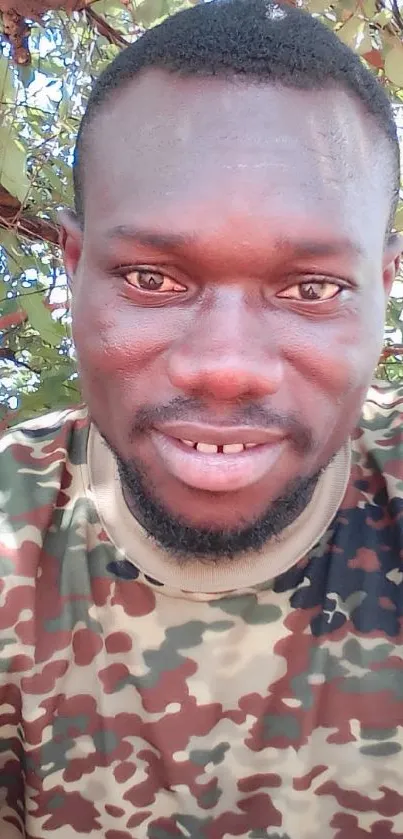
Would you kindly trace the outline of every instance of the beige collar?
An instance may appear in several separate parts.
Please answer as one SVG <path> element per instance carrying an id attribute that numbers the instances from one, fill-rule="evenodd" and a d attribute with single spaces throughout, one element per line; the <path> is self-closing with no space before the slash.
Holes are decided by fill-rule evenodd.
<path id="1" fill-rule="evenodd" d="M 244 590 L 259 585 L 276 577 L 290 568 L 316 544 L 327 529 L 338 509 L 344 496 L 350 473 L 350 444 L 345 444 L 320 479 L 309 504 L 296 521 L 258 552 L 246 554 L 234 561 L 223 561 L 208 563 L 197 560 L 185 563 L 177 560 L 157 545 L 131 514 L 124 499 L 114 457 L 93 425 L 90 429 L 87 455 L 90 487 L 103 527 L 118 550 L 142 572 L 172 589 L 198 593 L 215 593 Z"/>

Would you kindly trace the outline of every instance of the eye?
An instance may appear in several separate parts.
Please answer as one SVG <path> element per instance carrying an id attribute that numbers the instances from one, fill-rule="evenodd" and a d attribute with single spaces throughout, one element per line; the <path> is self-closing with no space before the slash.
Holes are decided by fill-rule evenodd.
<path id="1" fill-rule="evenodd" d="M 304 302 L 321 302 L 330 300 L 336 297 L 342 290 L 342 286 L 334 282 L 324 281 L 317 281 L 313 280 L 293 285 L 278 294 L 278 298 L 284 298 Z"/>
<path id="2" fill-rule="evenodd" d="M 186 287 L 161 272 L 144 269 L 135 269 L 124 274 L 126 281 L 131 285 L 141 291 L 164 294 L 167 293 L 176 293 L 186 291 Z"/>

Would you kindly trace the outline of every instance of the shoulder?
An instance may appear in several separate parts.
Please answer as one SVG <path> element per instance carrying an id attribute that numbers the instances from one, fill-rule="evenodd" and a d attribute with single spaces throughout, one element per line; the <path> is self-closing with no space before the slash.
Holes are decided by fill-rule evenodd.
<path id="1" fill-rule="evenodd" d="M 76 474 L 81 472 L 81 467 L 86 461 L 86 445 L 88 434 L 88 411 L 83 407 L 48 414 L 15 426 L 0 438 L 0 566 L 11 553 L 14 557 L 29 545 L 32 554 L 35 548 L 41 546 L 45 533 L 49 526 L 56 505 L 62 510 L 69 500 L 69 486 L 73 483 Z"/>
<path id="2" fill-rule="evenodd" d="M 399 446 L 402 442 L 403 404 L 403 384 L 393 385 L 382 381 L 374 383 L 369 390 L 362 411 L 359 427 L 365 435 L 368 442 L 375 448 L 379 445 L 384 445 L 388 440 L 391 448 L 395 445 Z"/>
<path id="3" fill-rule="evenodd" d="M 393 483 L 400 483 L 403 478 L 403 384 L 392 385 L 381 381 L 376 381 L 370 389 L 363 407 L 360 422 L 353 443 L 357 460 L 368 463 L 387 478 L 391 478 Z M 395 490 L 399 489 L 396 495 L 401 495 L 401 488 L 395 484 Z"/>
<path id="4" fill-rule="evenodd" d="M 380 380 L 375 380 L 369 390 L 367 396 L 363 409 L 363 417 L 365 424 L 370 424 L 377 417 L 382 426 L 382 418 L 388 423 L 398 417 L 402 418 L 403 414 L 403 382 L 393 384 Z"/>
<path id="5" fill-rule="evenodd" d="M 40 472 L 48 468 L 50 460 L 54 462 L 65 460 L 68 456 L 78 436 L 88 431 L 88 413 L 85 407 L 70 409 L 49 413 L 14 426 L 0 437 L 0 479 L 3 485 L 6 479 L 12 477 L 12 473 L 21 474 L 27 474 L 28 467 L 33 467 Z"/>
<path id="6" fill-rule="evenodd" d="M 86 407 L 82 405 L 48 413 L 15 425 L 10 428 L 0 436 L 0 453 L 6 450 L 14 443 L 22 443 L 26 440 L 29 445 L 35 446 L 35 441 L 48 440 L 52 440 L 57 437 L 61 433 L 68 435 L 77 426 L 88 424 L 88 411 Z"/>

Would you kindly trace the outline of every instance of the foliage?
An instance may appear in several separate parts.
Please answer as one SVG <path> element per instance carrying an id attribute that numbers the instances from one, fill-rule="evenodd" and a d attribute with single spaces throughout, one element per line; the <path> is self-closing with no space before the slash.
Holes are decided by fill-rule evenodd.
<path id="1" fill-rule="evenodd" d="M 32 416 L 38 412 L 74 403 L 80 398 L 69 330 L 68 294 L 57 242 L 57 212 L 61 207 L 72 203 L 71 156 L 76 130 L 93 80 L 121 48 L 166 16 L 190 4 L 187 0 L 98 0 L 79 4 L 57 0 L 0 0 L 3 22 L 0 62 L 0 98 L 2 113 L 0 138 L 0 425 Z M 307 8 L 334 28 L 341 39 L 354 49 L 379 77 L 394 99 L 397 116 L 403 127 L 403 20 L 397 0 L 341 0 L 329 5 L 328 0 L 307 0 Z M 388 348 L 381 360 L 379 372 L 393 379 L 403 377 L 403 353 L 401 330 L 403 302 L 403 284 L 399 283 L 389 309 L 385 342 Z M 396 228 L 403 231 L 403 204 L 397 213 Z"/>

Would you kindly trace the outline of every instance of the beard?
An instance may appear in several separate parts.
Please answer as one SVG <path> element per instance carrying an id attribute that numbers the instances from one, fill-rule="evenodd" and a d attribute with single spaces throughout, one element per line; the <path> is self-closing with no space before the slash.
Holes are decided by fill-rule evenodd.
<path id="1" fill-rule="evenodd" d="M 275 538 L 299 516 L 309 503 L 320 476 L 327 465 L 308 477 L 299 477 L 289 484 L 282 495 L 268 505 L 264 513 L 251 522 L 240 519 L 238 528 L 216 528 L 193 526 L 182 518 L 171 513 L 159 499 L 157 487 L 153 487 L 140 461 L 123 459 L 114 448 L 98 426 L 100 432 L 115 458 L 126 502 L 132 514 L 155 541 L 176 559 L 184 562 L 196 559 L 214 562 L 238 558 L 247 552 L 256 552 L 262 549 L 270 539 Z M 298 416 L 292 414 L 284 415 L 251 403 L 233 410 L 231 420 L 235 424 L 265 427 L 277 426 L 286 430 L 296 451 L 302 456 L 308 456 L 316 447 L 311 431 L 303 424 Z M 144 406 L 136 412 L 129 439 L 132 444 L 143 434 L 148 432 L 159 422 L 206 417 L 205 406 L 197 399 L 177 397 L 166 406 Z"/>
<path id="2" fill-rule="evenodd" d="M 214 562 L 222 560 L 233 560 L 248 552 L 256 552 L 262 549 L 268 541 L 276 537 L 298 517 L 309 503 L 323 469 L 311 476 L 298 478 L 289 485 L 283 495 L 270 504 L 262 515 L 253 521 L 232 529 L 216 529 L 192 526 L 169 511 L 157 498 L 155 489 L 151 488 L 148 480 L 138 465 L 132 461 L 126 463 L 117 452 L 112 450 L 117 463 L 119 475 L 125 498 L 131 512 L 147 532 L 161 547 L 178 560 L 184 562 L 196 559 Z"/>

